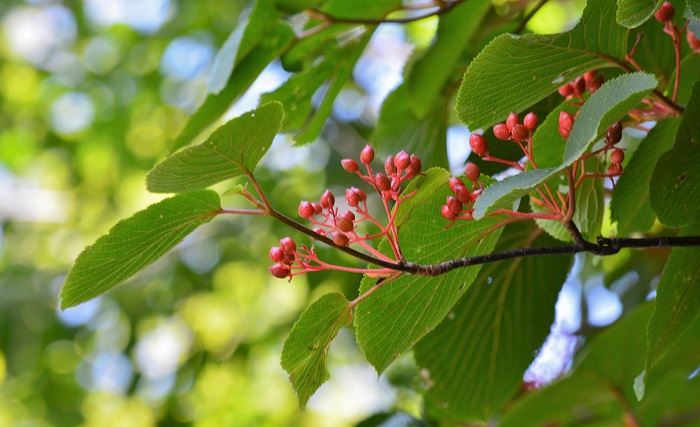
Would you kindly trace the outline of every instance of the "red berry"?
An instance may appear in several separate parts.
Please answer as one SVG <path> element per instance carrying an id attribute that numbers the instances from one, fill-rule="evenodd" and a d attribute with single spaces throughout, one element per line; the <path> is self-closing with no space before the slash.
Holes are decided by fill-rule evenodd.
<path id="1" fill-rule="evenodd" d="M 559 117 L 559 125 L 560 129 L 566 130 L 569 131 L 572 129 L 574 122 L 574 117 L 569 113 L 565 111 L 561 111 Z"/>
<path id="2" fill-rule="evenodd" d="M 345 211 L 339 215 L 338 214 L 338 218 L 346 218 L 350 220 L 350 221 L 354 221 L 355 219 L 356 218 L 354 213 L 350 211 Z"/>
<path id="3" fill-rule="evenodd" d="M 700 41 L 690 29 L 688 29 L 686 33 L 686 39 L 688 43 L 688 44 L 694 53 L 700 53 Z"/>
<path id="4" fill-rule="evenodd" d="M 342 166 L 347 172 L 354 173 L 355 173 L 359 170 L 359 166 L 354 160 L 350 159 L 344 159 L 340 161 Z"/>
<path id="5" fill-rule="evenodd" d="M 324 235 L 326 234 L 325 230 L 323 228 L 318 227 L 313 229 L 313 231 L 317 233 L 317 234 Z"/>
<path id="6" fill-rule="evenodd" d="M 377 173 L 374 178 L 376 186 L 382 191 L 387 191 L 391 189 L 391 182 L 387 175 L 381 174 L 382 173 Z"/>
<path id="7" fill-rule="evenodd" d="M 293 239 L 290 238 L 290 237 L 286 237 L 280 240 L 280 247 L 284 252 L 291 253 L 295 252 L 297 248 L 297 246 Z"/>
<path id="8" fill-rule="evenodd" d="M 586 82 L 583 76 L 579 76 L 573 83 L 573 84 L 574 93 L 581 95 L 585 93 L 586 89 Z"/>
<path id="9" fill-rule="evenodd" d="M 569 129 L 561 128 L 563 127 L 559 126 L 559 134 L 566 140 L 570 136 L 571 130 Z"/>
<path id="10" fill-rule="evenodd" d="M 479 179 L 480 175 L 480 168 L 475 164 L 471 163 L 467 163 L 465 170 L 466 175 L 469 180 L 475 182 Z"/>
<path id="11" fill-rule="evenodd" d="M 356 192 L 351 189 L 346 189 L 346 200 L 348 205 L 352 207 L 357 207 L 359 203 L 359 200 Z"/>
<path id="12" fill-rule="evenodd" d="M 286 265 L 290 265 L 294 262 L 295 258 L 295 257 L 294 253 L 288 252 L 284 252 L 283 258 L 281 261 L 281 263 Z"/>
<path id="13" fill-rule="evenodd" d="M 284 250 L 279 247 L 272 247 L 269 252 L 269 256 L 272 261 L 275 262 L 280 262 L 283 260 L 284 256 L 285 255 Z"/>
<path id="14" fill-rule="evenodd" d="M 657 21 L 662 22 L 660 23 L 665 23 L 669 21 L 673 18 L 675 10 L 673 5 L 669 1 L 665 1 L 660 8 L 656 11 L 654 15 Z"/>
<path id="15" fill-rule="evenodd" d="M 323 209 L 321 205 L 317 203 L 312 203 L 313 208 L 314 210 L 314 214 L 316 215 L 321 214 Z"/>
<path id="16" fill-rule="evenodd" d="M 307 219 L 311 218 L 314 214 L 315 213 L 313 205 L 310 202 L 306 201 L 302 201 L 299 206 L 298 211 L 299 215 L 303 218 Z"/>
<path id="17" fill-rule="evenodd" d="M 422 162 L 418 156 L 411 154 L 410 159 L 410 164 L 408 169 L 410 169 L 410 173 L 414 175 L 418 174 L 421 172 L 422 168 Z"/>
<path id="18" fill-rule="evenodd" d="M 399 170 L 406 169 L 410 164 L 410 158 L 409 154 L 402 150 L 402 151 L 398 153 L 394 159 L 394 164 Z"/>
<path id="19" fill-rule="evenodd" d="M 588 89 L 591 94 L 595 93 L 602 85 L 604 83 L 604 79 L 603 76 L 598 76 L 588 83 Z"/>
<path id="20" fill-rule="evenodd" d="M 561 86 L 558 90 L 559 94 L 565 97 L 566 97 L 570 96 L 573 92 L 574 88 L 571 84 L 567 84 L 563 86 Z"/>
<path id="21" fill-rule="evenodd" d="M 515 125 L 520 123 L 520 119 L 517 113 L 513 112 L 511 112 L 508 117 L 506 121 L 506 125 L 508 129 L 508 130 L 512 130 Z"/>
<path id="22" fill-rule="evenodd" d="M 471 195 L 468 189 L 463 185 L 457 185 L 454 191 L 453 192 L 455 195 L 456 199 L 463 203 L 467 203 L 471 201 Z"/>
<path id="23" fill-rule="evenodd" d="M 457 216 L 451 211 L 447 205 L 443 205 L 441 208 L 441 213 L 444 218 L 448 220 L 454 220 Z"/>
<path id="24" fill-rule="evenodd" d="M 482 135 L 476 134 L 471 134 L 469 138 L 469 143 L 471 148 L 474 153 L 480 156 L 484 156 L 488 154 L 488 145 L 486 139 Z"/>
<path id="25" fill-rule="evenodd" d="M 615 123 L 608 129 L 606 137 L 606 141 L 609 145 L 613 145 L 619 142 L 622 138 L 622 133 L 623 127 L 620 121 Z"/>
<path id="26" fill-rule="evenodd" d="M 339 232 L 336 232 L 332 233 L 331 237 L 334 243 L 339 246 L 348 246 L 349 244 L 349 237 L 344 234 Z"/>
<path id="27" fill-rule="evenodd" d="M 597 71 L 598 70 L 587 71 L 583 76 L 585 81 L 588 84 L 595 78 Z"/>
<path id="28" fill-rule="evenodd" d="M 498 139 L 503 140 L 510 140 L 511 134 L 510 130 L 507 125 L 503 124 L 498 124 L 493 127 L 494 136 L 495 135 Z"/>
<path id="29" fill-rule="evenodd" d="M 515 124 L 512 130 L 512 134 L 513 138 L 516 142 L 520 142 L 525 140 L 529 136 L 529 132 L 527 128 L 524 126 L 520 124 Z"/>
<path id="30" fill-rule="evenodd" d="M 367 197 L 367 194 L 362 190 L 354 187 L 350 188 L 357 194 L 359 203 L 360 202 L 362 202 L 366 201 Z"/>
<path id="31" fill-rule="evenodd" d="M 344 217 L 338 217 L 336 221 L 336 227 L 341 231 L 345 232 L 349 232 L 354 229 L 353 228 L 353 221 L 348 218 Z"/>
<path id="32" fill-rule="evenodd" d="M 454 193 L 456 192 L 455 188 L 458 186 L 465 186 L 463 181 L 460 179 L 456 177 L 451 177 L 448 182 L 449 184 L 450 190 Z"/>
<path id="33" fill-rule="evenodd" d="M 446 204 L 450 210 L 454 215 L 459 215 L 463 209 L 463 203 L 458 200 L 454 197 L 450 196 L 447 199 L 447 200 Z"/>
<path id="34" fill-rule="evenodd" d="M 624 159 L 624 151 L 620 149 L 615 149 L 611 155 L 611 162 L 614 164 L 621 164 Z"/>
<path id="35" fill-rule="evenodd" d="M 366 165 L 370 164 L 373 160 L 375 154 L 373 149 L 370 145 L 366 145 L 366 146 L 362 151 L 360 155 L 360 159 L 362 163 Z"/>
<path id="36" fill-rule="evenodd" d="M 291 268 L 285 265 L 279 264 L 274 264 L 274 265 L 270 267 L 269 266 L 269 270 L 272 275 L 278 278 L 284 278 L 289 277 L 291 272 Z"/>
<path id="37" fill-rule="evenodd" d="M 531 131 L 535 129 L 537 127 L 538 123 L 538 117 L 532 112 L 530 112 L 524 117 L 523 124 L 525 128 Z"/>
<path id="38" fill-rule="evenodd" d="M 612 163 L 614 164 L 609 165 L 607 169 L 608 174 L 611 175 L 619 175 L 622 170 L 621 165 L 616 163 Z"/>
<path id="39" fill-rule="evenodd" d="M 387 174 L 391 175 L 396 173 L 397 169 L 394 163 L 394 157 L 390 155 L 387 158 L 384 165 L 384 168 Z"/>
<path id="40" fill-rule="evenodd" d="M 335 203 L 335 198 L 333 194 L 332 194 L 330 190 L 326 190 L 322 196 L 321 199 L 321 203 L 322 207 L 329 209 L 333 208 L 333 207 Z"/>

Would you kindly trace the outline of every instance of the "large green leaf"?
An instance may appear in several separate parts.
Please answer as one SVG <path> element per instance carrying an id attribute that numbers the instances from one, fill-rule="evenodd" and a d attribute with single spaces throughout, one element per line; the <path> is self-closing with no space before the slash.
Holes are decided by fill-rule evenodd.
<path id="1" fill-rule="evenodd" d="M 70 271 L 61 290 L 61 308 L 65 309 L 90 300 L 112 289 L 168 252 L 199 226 L 210 221 L 221 209 L 218 193 L 209 190 L 204 190 L 175 196 L 152 205 L 129 218 L 119 222 L 105 235 L 101 237 L 92 245 L 83 250 Z"/>
<path id="2" fill-rule="evenodd" d="M 321 10 L 334 16 L 344 18 L 355 18 L 359 19 L 366 18 L 370 19 L 383 17 L 391 12 L 399 9 L 402 4 L 402 0 L 356 0 L 352 1 L 342 0 L 329 0 L 322 6 Z"/>
<path id="3" fill-rule="evenodd" d="M 700 256 L 700 248 L 674 248 L 665 267 L 657 289 L 656 306 L 648 327 L 648 338 L 647 371 L 655 365 L 669 350 L 694 322 L 698 321 L 700 313 L 700 264 L 698 260 Z M 696 224 L 683 230 L 682 235 L 700 235 L 700 225 Z"/>
<path id="4" fill-rule="evenodd" d="M 448 165 L 446 141 L 448 114 L 444 104 L 447 100 L 443 99 L 422 119 L 417 117 L 411 108 L 408 94 L 405 84 L 401 84 L 387 96 L 382 105 L 377 125 L 372 138 L 372 145 L 384 153 L 394 154 L 401 150 L 418 155 L 421 159 L 424 165 L 439 166 L 445 167 Z"/>
<path id="5" fill-rule="evenodd" d="M 700 20 L 700 1 L 696 0 L 686 0 L 687 5 L 687 9 L 688 11 L 694 19 L 699 20 Z"/>
<path id="6" fill-rule="evenodd" d="M 617 0 L 617 5 L 618 7 L 616 17 L 617 23 L 628 28 L 635 28 L 648 20 L 653 14 L 655 12 L 658 0 Z"/>
<path id="7" fill-rule="evenodd" d="M 616 61 L 622 60 L 626 52 L 628 30 L 615 22 L 615 2 L 608 0 L 593 0 L 588 2 L 581 21 L 569 32 L 552 35 L 531 35 L 519 36 L 507 34 L 497 37 L 479 54 L 468 68 L 459 91 L 456 108 L 459 118 L 471 129 L 484 128 L 504 119 L 512 111 L 518 112 L 532 105 L 569 81 L 589 70 L 615 65 Z"/>
<path id="8" fill-rule="evenodd" d="M 618 235 L 627 236 L 634 232 L 646 232 L 650 230 L 656 218 L 649 201 L 653 170 L 660 156 L 672 146 L 681 119 L 668 119 L 658 123 L 642 141 L 626 165 L 625 172 L 618 180 L 610 201 L 611 217 L 617 224 Z"/>
<path id="9" fill-rule="evenodd" d="M 406 83 L 411 108 L 418 118 L 423 118 L 434 109 L 446 83 L 454 71 L 454 67 L 463 51 L 478 28 L 483 17 L 490 8 L 491 0 L 472 0 L 462 3 L 447 13 L 440 16 L 436 38 L 430 47 L 411 67 Z"/>
<path id="10" fill-rule="evenodd" d="M 452 307 L 464 293 L 474 280 L 481 266 L 476 266 L 458 269 L 436 277 L 425 277 L 413 275 L 405 275 L 381 287 L 357 306 L 355 323 L 358 341 L 368 360 L 380 373 L 398 356 L 403 353 L 437 325 L 450 311 Z M 427 181 L 418 191 L 432 194 L 431 198 L 418 205 L 411 211 L 409 220 L 401 226 L 399 236 L 403 254 L 408 261 L 424 264 L 431 264 L 458 258 L 489 253 L 498 239 L 501 229 L 493 230 L 498 221 L 492 218 L 475 221 L 459 221 L 447 228 L 448 223 L 440 214 L 440 210 L 450 192 L 446 182 Z M 376 279 L 364 277 L 359 291 L 365 292 L 376 284 Z M 484 182 L 488 182 L 488 178 L 483 177 Z"/>
<path id="11" fill-rule="evenodd" d="M 330 377 L 326 366 L 327 356 L 330 343 L 342 327 L 350 324 L 352 320 L 352 310 L 350 304 L 343 295 L 336 293 L 324 295 L 305 310 L 295 324 L 283 347 L 281 365 L 288 374 L 299 401 L 300 409 L 304 409 L 311 395 Z"/>
<path id="12" fill-rule="evenodd" d="M 274 25 L 280 13 L 276 10 L 274 0 L 256 0 L 253 8 L 244 23 L 240 23 L 229 36 L 216 56 L 209 79 L 208 89 L 210 93 L 219 93 L 226 85 L 234 69 L 258 44 Z"/>
<path id="13" fill-rule="evenodd" d="M 417 364 L 428 372 L 430 385 L 427 395 L 441 411 L 451 418 L 462 420 L 486 420 L 514 396 L 522 383 L 524 372 L 532 362 L 537 349 L 543 344 L 554 321 L 554 307 L 560 290 L 567 276 L 573 257 L 540 256 L 523 258 L 487 264 L 480 272 L 475 282 L 467 291 L 445 320 L 432 332 L 416 345 L 415 356 Z M 536 229 L 531 222 L 514 225 L 505 230 L 495 250 L 503 250 L 528 246 Z M 556 244 L 551 238 L 544 236 L 537 243 L 549 245 Z"/>
<path id="14" fill-rule="evenodd" d="M 191 143 L 206 129 L 219 120 L 224 113 L 229 109 L 233 102 L 246 91 L 268 64 L 286 50 L 295 37 L 294 32 L 288 24 L 279 21 L 254 50 L 247 55 L 233 71 L 224 89 L 217 94 L 210 94 L 199 108 L 190 118 L 184 128 L 170 146 L 171 153 Z"/>
<path id="15" fill-rule="evenodd" d="M 700 80 L 695 85 L 678 130 L 675 144 L 671 150 L 662 155 L 655 167 L 650 184 L 650 201 L 652 209 L 656 212 L 660 222 L 671 227 L 679 227 L 700 222 Z"/>
<path id="16" fill-rule="evenodd" d="M 554 175 L 559 174 L 576 161 L 588 150 L 590 146 L 604 134 L 610 126 L 622 118 L 633 108 L 652 90 L 656 87 L 656 81 L 654 77 L 644 73 L 633 73 L 624 75 L 605 83 L 582 107 L 576 119 L 565 148 L 564 157 L 561 164 L 557 167 L 526 171 L 502 180 L 486 189 L 476 202 L 474 216 L 480 218 L 502 208 L 509 208 L 515 200 L 520 198 Z"/>
<path id="17" fill-rule="evenodd" d="M 163 193 L 171 192 L 176 193 L 205 188 L 217 183 L 252 171 L 271 145 L 274 138 L 280 128 L 283 116 L 282 105 L 276 101 L 264 105 L 255 110 L 233 119 L 218 129 L 202 144 L 188 148 L 172 155 L 157 165 L 147 176 L 147 187 L 149 191 Z"/>

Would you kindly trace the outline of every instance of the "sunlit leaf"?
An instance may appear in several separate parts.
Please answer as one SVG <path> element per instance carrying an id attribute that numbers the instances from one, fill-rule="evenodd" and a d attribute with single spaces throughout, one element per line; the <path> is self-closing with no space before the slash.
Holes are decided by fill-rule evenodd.
<path id="1" fill-rule="evenodd" d="M 554 305 L 571 265 L 572 256 L 559 257 L 541 256 L 491 263 L 484 266 L 473 284 L 443 322 L 415 346 L 416 363 L 425 370 L 424 381 L 428 382 L 427 395 L 439 410 L 451 419 L 465 420 L 486 419 L 500 409 L 520 388 L 525 370 L 533 362 L 534 355 L 544 342 L 554 321 Z M 520 223 L 505 230 L 495 251 L 528 246 L 536 229 L 532 224 Z M 556 244 L 551 238 L 544 237 L 536 243 L 549 245 Z"/>
<path id="2" fill-rule="evenodd" d="M 188 148 L 172 155 L 157 165 L 147 176 L 147 187 L 149 191 L 161 193 L 176 193 L 205 188 L 217 183 L 252 171 L 271 145 L 274 138 L 280 128 L 283 116 L 281 103 L 273 102 L 264 105 L 255 110 L 234 119 L 219 128 L 202 144 Z"/>
<path id="3" fill-rule="evenodd" d="M 129 218 L 119 222 L 105 235 L 101 237 L 92 245 L 83 250 L 70 271 L 61 290 L 61 308 L 65 309 L 90 300 L 112 289 L 168 252 L 199 226 L 212 220 L 221 208 L 218 194 L 210 190 L 204 190 L 175 196 L 152 205 Z"/>
<path id="4" fill-rule="evenodd" d="M 350 18 L 380 18 L 391 12 L 400 8 L 402 4 L 402 0 L 355 0 L 351 2 L 344 0 L 327 0 L 321 9 L 322 11 L 337 17 Z"/>
<path id="5" fill-rule="evenodd" d="M 656 0 L 617 0 L 618 8 L 616 14 L 616 19 L 617 23 L 628 28 L 635 28 L 649 19 L 653 14 L 655 12 L 658 1 Z"/>
<path id="6" fill-rule="evenodd" d="M 532 105 L 568 82 L 590 70 L 614 65 L 616 60 L 622 60 L 626 52 L 628 30 L 615 22 L 615 2 L 608 0 L 593 0 L 588 2 L 582 18 L 576 27 L 569 32 L 552 35 L 532 35 L 519 36 L 507 34 L 498 37 L 479 54 L 468 68 L 459 91 L 456 108 L 459 118 L 471 129 L 484 128 L 505 119 L 510 111 L 518 112 Z"/>
<path id="7" fill-rule="evenodd" d="M 299 401 L 300 409 L 304 409 L 311 395 L 330 377 L 326 365 L 327 355 L 330 343 L 342 327 L 348 325 L 352 322 L 352 310 L 350 304 L 342 294 L 332 293 L 321 297 L 305 310 L 295 324 L 284 345 L 281 362 L 282 366 L 288 374 Z"/>

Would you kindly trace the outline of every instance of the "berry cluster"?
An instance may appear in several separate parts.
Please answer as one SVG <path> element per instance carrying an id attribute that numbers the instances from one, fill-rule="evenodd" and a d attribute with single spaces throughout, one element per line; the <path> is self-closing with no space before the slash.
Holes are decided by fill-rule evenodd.
<path id="1" fill-rule="evenodd" d="M 394 216 L 390 202 L 394 202 L 394 209 L 411 195 L 402 194 L 402 183 L 421 174 L 422 162 L 416 155 L 401 151 L 395 155 L 387 158 L 384 164 L 384 173 L 373 171 L 370 164 L 374 161 L 375 153 L 373 148 L 368 145 L 361 151 L 360 161 L 365 167 L 366 173 L 361 172 L 359 163 L 351 159 L 343 159 L 340 164 L 347 172 L 356 174 L 375 189 L 381 198 L 388 218 L 388 224 L 384 225 L 370 214 L 367 205 L 367 192 L 355 187 L 346 188 L 345 201 L 351 210 L 340 211 L 336 206 L 336 197 L 330 190 L 325 190 L 318 203 L 302 201 L 297 209 L 300 217 L 310 220 L 315 233 L 330 238 L 338 247 L 346 247 L 352 244 L 356 244 L 377 257 L 390 261 L 394 261 L 401 259 L 397 238 L 398 230 L 394 223 Z M 269 268 L 274 277 L 284 278 L 312 271 L 327 269 L 333 269 L 349 271 L 353 269 L 329 265 L 318 259 L 313 247 L 309 248 L 303 245 L 300 251 L 296 252 L 296 244 L 290 252 L 281 243 L 279 248 L 271 248 L 270 257 L 276 264 Z M 394 260 L 379 252 L 366 242 L 382 236 L 387 238 L 394 252 Z M 379 233 L 362 235 L 356 232 L 357 223 L 367 221 L 380 229 Z"/>
<path id="2" fill-rule="evenodd" d="M 479 167 L 472 163 L 467 163 L 465 170 L 466 176 L 472 183 L 473 192 L 469 190 L 465 184 L 460 178 L 454 177 L 450 178 L 449 183 L 450 189 L 454 195 L 447 197 L 446 204 L 442 206 L 441 211 L 442 216 L 446 219 L 452 221 L 459 219 L 472 219 L 474 210 L 473 206 L 482 191 L 482 187 L 477 187 L 477 182 L 481 173 Z"/>
<path id="3" fill-rule="evenodd" d="M 511 111 L 505 123 L 496 124 L 493 128 L 493 133 L 499 140 L 516 142 L 521 148 L 528 160 L 536 169 L 532 155 L 532 134 L 538 123 L 538 117 L 532 112 L 528 113 L 521 122 L 520 117 L 517 113 Z M 483 161 L 491 161 L 509 165 L 523 172 L 525 167 L 519 163 L 491 156 L 488 150 L 488 144 L 483 135 L 473 133 L 470 135 L 469 142 L 472 152 L 482 157 Z"/>
<path id="4" fill-rule="evenodd" d="M 583 103 L 583 94 L 588 91 L 591 95 L 597 91 L 601 87 L 604 82 L 604 79 L 602 75 L 597 76 L 597 70 L 592 70 L 577 78 L 572 82 L 560 87 L 558 90 L 559 94 L 564 96 L 567 100 L 577 96 Z"/>
<path id="5" fill-rule="evenodd" d="M 269 252 L 269 256 L 272 261 L 276 263 L 272 266 L 269 269 L 273 276 L 280 278 L 290 277 L 291 273 L 291 266 L 297 258 L 296 250 L 297 246 L 293 239 L 286 237 L 280 240 L 280 245 L 277 247 L 272 247 Z"/>

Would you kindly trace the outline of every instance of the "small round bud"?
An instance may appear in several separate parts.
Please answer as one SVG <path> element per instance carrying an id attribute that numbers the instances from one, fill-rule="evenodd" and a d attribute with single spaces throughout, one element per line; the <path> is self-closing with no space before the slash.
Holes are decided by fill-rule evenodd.
<path id="1" fill-rule="evenodd" d="M 352 187 L 352 190 L 357 194 L 359 203 L 360 202 L 362 202 L 366 201 L 367 197 L 367 195 L 364 190 L 359 189 L 354 187 Z"/>
<path id="2" fill-rule="evenodd" d="M 361 162 L 366 165 L 370 164 L 373 160 L 375 154 L 373 149 L 370 145 L 366 145 L 366 146 L 362 151 L 360 157 Z"/>
<path id="3" fill-rule="evenodd" d="M 413 154 L 411 154 L 410 159 L 410 163 L 409 168 L 411 173 L 415 175 L 420 173 L 422 169 L 422 162 L 419 157 Z"/>
<path id="4" fill-rule="evenodd" d="M 329 209 L 333 208 L 333 207 L 335 203 L 335 198 L 333 194 L 332 194 L 330 190 L 326 190 L 322 196 L 321 199 L 321 203 L 322 207 Z"/>
<path id="5" fill-rule="evenodd" d="M 294 253 L 288 252 L 284 252 L 283 258 L 281 261 L 282 264 L 288 265 L 292 265 L 296 257 L 295 257 Z"/>
<path id="6" fill-rule="evenodd" d="M 597 71 L 598 70 L 592 70 L 585 73 L 584 73 L 583 77 L 586 83 L 588 84 L 595 78 Z"/>
<path id="7" fill-rule="evenodd" d="M 394 164 L 399 170 L 406 169 L 410 164 L 410 158 L 409 154 L 402 150 L 402 151 L 398 153 L 394 159 Z"/>
<path id="8" fill-rule="evenodd" d="M 700 41 L 690 29 L 689 28 L 686 32 L 686 39 L 688 43 L 689 46 L 694 53 L 700 53 Z"/>
<path id="9" fill-rule="evenodd" d="M 532 112 L 530 112 L 524 117 L 523 124 L 525 128 L 531 131 L 532 131 L 537 127 L 538 123 L 538 118 L 536 114 Z"/>
<path id="10" fill-rule="evenodd" d="M 290 237 L 286 237 L 280 240 L 280 247 L 284 252 L 291 253 L 295 252 L 297 248 L 297 246 L 293 239 L 290 238 Z"/>
<path id="11" fill-rule="evenodd" d="M 448 220 L 454 220 L 457 216 L 451 211 L 447 205 L 443 205 L 441 208 L 441 213 L 444 218 Z"/>
<path id="12" fill-rule="evenodd" d="M 339 217 L 337 218 L 346 218 L 350 220 L 350 221 L 354 221 L 355 219 L 356 218 L 354 213 L 350 211 L 345 211 L 337 216 Z"/>
<path id="13" fill-rule="evenodd" d="M 488 154 L 488 145 L 486 139 L 482 135 L 476 134 L 471 134 L 469 138 L 469 143 L 471 148 L 474 153 L 480 156 L 484 156 Z"/>
<path id="14" fill-rule="evenodd" d="M 588 84 L 588 89 L 591 94 L 595 93 L 602 85 L 604 83 L 604 79 L 602 75 L 595 78 L 590 82 Z"/>
<path id="15" fill-rule="evenodd" d="M 611 162 L 614 164 L 621 164 L 624 159 L 624 151 L 620 149 L 615 149 L 611 155 Z"/>
<path id="16" fill-rule="evenodd" d="M 357 207 L 359 203 L 359 200 L 357 195 L 356 192 L 351 189 L 346 189 L 346 201 L 349 206 L 353 207 Z"/>
<path id="17" fill-rule="evenodd" d="M 502 140 L 507 141 L 505 140 L 510 140 L 511 134 L 510 129 L 508 129 L 507 125 L 503 124 L 498 124 L 493 127 L 494 136 L 495 135 L 498 139 Z"/>
<path id="18" fill-rule="evenodd" d="M 623 127 L 620 121 L 615 123 L 608 129 L 606 137 L 606 141 L 609 145 L 613 145 L 619 142 L 622 138 L 622 133 Z"/>
<path id="19" fill-rule="evenodd" d="M 571 84 L 567 84 L 563 86 L 561 86 L 558 90 L 559 94 L 562 96 L 567 97 L 573 94 L 574 89 L 572 85 Z"/>
<path id="20" fill-rule="evenodd" d="M 291 268 L 288 266 L 281 264 L 277 263 L 279 264 L 274 264 L 273 266 L 269 267 L 269 270 L 272 275 L 278 278 L 282 279 L 290 276 L 291 272 Z"/>
<path id="21" fill-rule="evenodd" d="M 571 131 L 570 129 L 566 129 L 564 128 L 560 125 L 558 129 L 559 130 L 559 134 L 566 140 L 570 135 Z"/>
<path id="22" fill-rule="evenodd" d="M 463 181 L 460 179 L 456 177 L 451 177 L 448 182 L 449 184 L 450 189 L 454 194 L 455 192 L 455 188 L 458 186 L 465 186 Z"/>
<path id="23" fill-rule="evenodd" d="M 520 123 L 520 119 L 518 115 L 514 112 L 511 112 L 508 117 L 505 123 L 508 129 L 508 130 L 512 131 L 512 130 L 515 125 Z"/>
<path id="24" fill-rule="evenodd" d="M 340 161 L 342 166 L 347 172 L 352 173 L 356 173 L 359 169 L 359 165 L 354 160 L 350 159 L 344 159 Z"/>
<path id="25" fill-rule="evenodd" d="M 586 82 L 583 76 L 579 76 L 573 83 L 573 84 L 574 93 L 581 95 L 585 93 L 586 89 Z"/>
<path id="26" fill-rule="evenodd" d="M 339 246 L 348 246 L 349 244 L 349 237 L 344 234 L 339 232 L 336 232 L 332 233 L 331 237 L 334 243 Z"/>
<path id="27" fill-rule="evenodd" d="M 381 174 L 382 173 L 377 173 L 374 178 L 377 188 L 382 191 L 389 191 L 391 188 L 391 182 L 387 175 Z"/>
<path id="28" fill-rule="evenodd" d="M 387 174 L 391 175 L 396 173 L 397 169 L 394 162 L 394 157 L 390 155 L 387 158 L 384 165 L 384 168 Z"/>
<path id="29" fill-rule="evenodd" d="M 314 210 L 314 214 L 317 215 L 322 213 L 323 208 L 320 204 L 316 203 L 312 203 L 313 208 Z"/>
<path id="30" fill-rule="evenodd" d="M 513 138 L 516 142 L 520 142 L 526 140 L 529 135 L 529 131 L 528 130 L 525 126 L 520 124 L 515 124 L 512 130 L 512 134 Z"/>
<path id="31" fill-rule="evenodd" d="M 269 252 L 269 256 L 272 261 L 278 263 L 282 261 L 284 257 L 284 250 L 279 247 L 272 247 Z"/>
<path id="32" fill-rule="evenodd" d="M 621 165 L 617 163 L 612 163 L 612 164 L 608 166 L 607 171 L 609 175 L 619 175 L 622 170 Z"/>
<path id="33" fill-rule="evenodd" d="M 662 23 L 665 23 L 669 21 L 673 18 L 675 11 L 674 7 L 669 1 L 665 1 L 658 10 L 654 14 L 656 20 Z"/>
<path id="34" fill-rule="evenodd" d="M 463 185 L 457 185 L 454 191 L 453 191 L 457 200 L 463 203 L 467 203 L 471 201 L 471 195 L 468 189 Z"/>
<path id="35" fill-rule="evenodd" d="M 336 226 L 340 231 L 345 232 L 349 232 L 353 230 L 353 221 L 346 217 L 338 217 L 336 220 Z"/>
<path id="36" fill-rule="evenodd" d="M 480 175 L 480 168 L 475 164 L 471 163 L 467 163 L 465 170 L 466 175 L 469 180 L 475 182 L 479 179 Z"/>
<path id="37" fill-rule="evenodd" d="M 574 122 L 574 117 L 569 113 L 565 111 L 561 111 L 559 117 L 559 125 L 560 129 L 566 130 L 570 131 L 572 129 Z"/>
<path id="38" fill-rule="evenodd" d="M 450 196 L 447 199 L 447 200 L 446 204 L 450 210 L 454 215 L 459 215 L 463 209 L 463 203 L 458 200 L 454 197 Z"/>
<path id="39" fill-rule="evenodd" d="M 315 208 L 314 210 L 313 204 L 307 201 L 302 201 L 299 206 L 298 211 L 300 217 L 307 219 L 311 218 L 315 213 Z"/>

